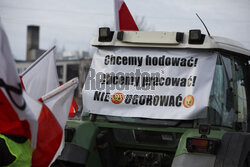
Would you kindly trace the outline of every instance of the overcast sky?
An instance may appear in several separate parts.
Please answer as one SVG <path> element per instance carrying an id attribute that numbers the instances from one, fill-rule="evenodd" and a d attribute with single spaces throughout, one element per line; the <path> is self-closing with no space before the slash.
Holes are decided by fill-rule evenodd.
<path id="1" fill-rule="evenodd" d="M 89 42 L 93 36 L 98 33 L 98 28 L 102 26 L 106 26 L 114 28 L 114 7 L 113 0 L 0 0 L 0 19 L 7 33 L 13 53 L 16 59 L 24 60 L 26 52 L 26 32 L 27 25 L 40 25 L 40 49 L 47 49 L 55 43 L 59 49 L 64 47 L 68 51 L 80 50 L 83 51 L 89 51 L 90 47 Z M 212 36 L 221 36 L 233 39 L 238 41 L 250 50 L 250 0 L 160 0 L 124 0 L 135 19 L 144 30 L 167 31 L 187 31 L 191 29 L 200 29 L 205 33 L 205 29 L 197 18 L 195 14 L 197 12 L 206 24 Z"/>

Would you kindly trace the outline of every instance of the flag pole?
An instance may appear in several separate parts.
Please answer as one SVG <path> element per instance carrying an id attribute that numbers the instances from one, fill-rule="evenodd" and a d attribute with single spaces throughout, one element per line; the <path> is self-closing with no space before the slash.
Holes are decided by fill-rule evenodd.
<path id="1" fill-rule="evenodd" d="M 49 49 L 44 53 L 34 62 L 24 71 L 20 74 L 20 77 L 22 77 L 28 72 L 38 63 L 47 55 L 53 50 L 54 50 L 56 46 L 55 45 Z"/>
<path id="2" fill-rule="evenodd" d="M 49 92 L 43 96 L 41 98 L 42 101 L 45 101 L 52 97 L 53 97 L 61 92 L 65 90 L 73 85 L 78 83 L 78 78 L 76 78 L 78 77 L 74 78 L 67 82 L 61 86 L 60 86 L 53 90 Z"/>
<path id="3" fill-rule="evenodd" d="M 119 8 L 118 10 L 119 6 L 119 2 L 118 1 L 120 0 L 114 0 L 114 10 L 115 24 L 115 28 L 117 31 L 120 30 L 119 23 Z"/>

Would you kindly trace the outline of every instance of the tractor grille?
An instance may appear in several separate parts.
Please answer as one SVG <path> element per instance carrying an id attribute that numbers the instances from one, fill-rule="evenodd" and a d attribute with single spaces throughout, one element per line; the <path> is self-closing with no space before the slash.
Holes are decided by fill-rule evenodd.
<path id="1" fill-rule="evenodd" d="M 113 129 L 114 134 L 115 138 L 119 143 L 128 144 L 137 144 L 150 145 L 167 147 L 172 148 L 176 148 L 178 144 L 179 140 L 181 136 L 181 133 L 162 132 L 152 131 L 131 130 L 123 129 Z"/>

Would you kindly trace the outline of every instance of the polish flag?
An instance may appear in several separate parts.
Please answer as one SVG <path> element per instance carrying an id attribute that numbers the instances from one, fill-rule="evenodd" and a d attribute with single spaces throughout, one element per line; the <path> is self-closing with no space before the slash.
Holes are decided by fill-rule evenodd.
<path id="1" fill-rule="evenodd" d="M 131 31 L 139 31 L 139 30 L 129 10 L 127 6 L 123 0 L 114 0 L 115 10 L 115 14 L 116 30 Z"/>
<path id="2" fill-rule="evenodd" d="M 33 113 L 30 109 L 28 104 L 25 101 L 23 97 L 23 91 L 22 91 L 16 67 L 15 62 L 12 55 L 7 37 L 1 25 L 0 26 L 0 133 L 5 134 L 28 137 L 26 138 L 32 139 L 33 146 L 35 145 L 35 141 L 37 126 L 35 115 Z"/>
<path id="3" fill-rule="evenodd" d="M 61 154 L 64 144 L 64 130 L 72 101 L 73 96 L 74 94 L 74 90 L 77 86 L 78 82 L 78 78 L 76 78 L 69 81 L 63 85 L 53 90 L 39 99 L 42 103 L 40 108 L 41 108 L 39 115 L 38 122 L 37 143 L 36 148 L 32 156 L 32 166 L 40 167 L 49 166 L 56 157 Z"/>
<path id="4" fill-rule="evenodd" d="M 47 97 L 47 94 L 51 94 L 51 90 L 53 92 L 63 89 L 67 83 L 59 87 L 59 83 L 56 68 L 55 57 L 53 51 L 55 47 L 52 47 L 41 56 L 24 71 L 20 76 L 22 82 L 22 86 L 25 91 L 28 95 L 30 97 L 38 102 L 37 100 L 42 99 L 43 104 L 40 111 L 36 114 L 38 122 L 38 129 L 37 142 L 36 149 L 33 154 L 33 158 L 32 162 L 33 166 L 48 166 L 53 159 L 57 157 L 61 153 L 64 143 L 62 140 L 63 134 L 63 130 L 65 126 L 69 113 L 73 97 L 74 91 L 72 91 L 72 95 L 67 94 L 62 96 L 58 101 L 53 98 L 46 100 L 40 97 Z M 69 101 L 70 105 L 66 104 L 65 100 Z M 75 113 L 75 111 L 72 104 L 72 109 Z M 48 102 L 51 105 L 47 105 Z M 48 139 L 48 135 L 50 136 Z"/>
<path id="5" fill-rule="evenodd" d="M 64 142 L 63 139 L 65 126 L 70 106 L 73 98 L 74 90 L 77 86 L 78 80 L 74 79 L 48 93 L 41 98 L 41 102 L 29 96 L 26 92 L 22 90 L 14 60 L 11 53 L 7 37 L 0 24 L 0 133 L 26 137 L 31 139 L 31 147 L 36 148 L 33 153 L 32 162 L 32 166 L 49 166 L 49 165 L 56 155 L 60 154 Z"/>
<path id="6" fill-rule="evenodd" d="M 41 97 L 59 86 L 59 82 L 57 73 L 56 64 L 54 53 L 55 46 L 53 47 L 47 51 L 28 67 L 20 76 L 22 83 L 21 83 L 23 88 L 30 97 L 37 100 Z"/>

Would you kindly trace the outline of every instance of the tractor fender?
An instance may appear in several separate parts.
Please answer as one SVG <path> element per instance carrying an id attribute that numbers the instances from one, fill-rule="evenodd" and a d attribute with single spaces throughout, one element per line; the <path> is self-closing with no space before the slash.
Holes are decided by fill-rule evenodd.
<path id="1" fill-rule="evenodd" d="M 174 158 L 173 162 L 171 167 L 214 167 L 215 158 L 217 158 L 213 155 L 204 154 L 200 154 L 184 153 L 186 154 L 182 154 Z"/>
<path id="2" fill-rule="evenodd" d="M 250 167 L 250 133 L 242 132 L 227 132 L 225 133 L 224 133 L 221 139 L 220 145 L 216 154 L 215 155 L 211 154 L 189 153 L 180 154 L 174 158 L 172 165 L 172 167 L 183 167 L 181 166 L 190 167 L 201 167 L 199 166 L 208 167 Z"/>
<path id="3" fill-rule="evenodd" d="M 69 143 L 65 143 L 64 149 L 63 150 L 61 154 L 58 158 L 57 160 L 69 163 L 81 165 L 85 166 L 87 163 L 89 153 L 88 150 L 85 149 L 79 146 Z"/>
<path id="4" fill-rule="evenodd" d="M 221 140 L 221 144 L 216 156 L 215 165 L 215 167 L 241 167 L 250 166 L 249 160 L 250 146 L 250 133 L 240 132 L 228 132 L 223 135 L 223 136 Z"/>

